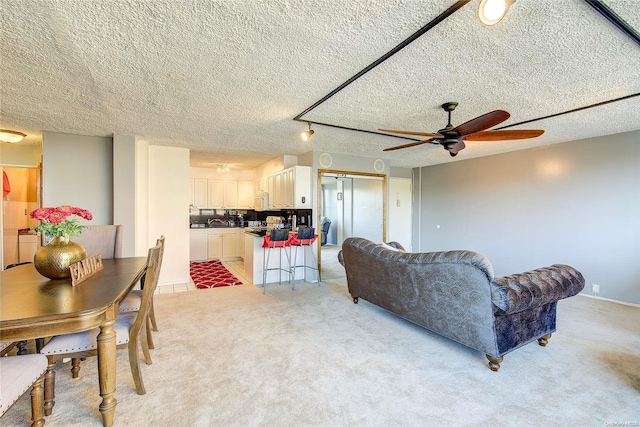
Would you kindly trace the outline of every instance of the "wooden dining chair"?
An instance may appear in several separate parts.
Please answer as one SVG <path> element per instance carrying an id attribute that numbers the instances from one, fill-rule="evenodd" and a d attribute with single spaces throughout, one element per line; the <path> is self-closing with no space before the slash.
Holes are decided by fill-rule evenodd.
<path id="1" fill-rule="evenodd" d="M 142 301 L 139 311 L 135 312 L 120 313 L 112 328 L 116 334 L 116 340 L 117 348 L 128 348 L 129 362 L 137 393 L 141 395 L 146 393 L 141 374 L 139 363 L 138 340 L 142 348 L 145 362 L 149 365 L 152 363 L 147 342 L 146 328 L 153 294 L 157 285 L 159 273 L 160 257 L 162 253 L 162 246 L 159 244 L 149 249 L 145 274 L 145 285 L 142 291 Z M 41 353 L 47 356 L 48 362 L 47 371 L 45 375 L 45 414 L 49 415 L 54 405 L 55 375 L 54 370 L 57 360 L 70 357 L 74 360 L 85 357 L 97 355 L 97 337 L 100 332 L 99 327 L 92 330 L 76 333 L 55 336 L 42 348 Z M 79 367 L 74 371 L 74 377 L 78 377 Z"/>
<path id="2" fill-rule="evenodd" d="M 120 304 L 119 307 L 119 313 L 138 312 L 142 301 L 142 290 L 145 278 L 143 275 L 140 282 L 140 289 L 132 289 Z M 157 324 L 155 318 L 155 314 L 152 294 L 151 299 L 152 299 L 151 306 L 145 330 L 147 337 L 147 344 L 149 349 L 154 349 L 154 344 L 151 331 L 157 331 Z M 77 378 L 81 361 L 85 358 L 72 358 L 71 374 L 73 378 Z M 157 241 L 156 244 L 161 244 L 160 258 L 158 270 L 160 270 L 163 258 L 165 238 L 163 234 Z M 116 255 L 121 253 L 116 251 Z"/>
<path id="3" fill-rule="evenodd" d="M 10 356 L 0 357 L 0 417 L 5 414 L 12 405 L 31 387 L 32 426 L 44 426 L 43 374 L 47 371 L 47 359 L 44 355 L 38 354 L 28 354 L 19 356 Z"/>
<path id="4" fill-rule="evenodd" d="M 141 289 L 133 289 L 120 304 L 119 309 L 119 313 L 134 312 L 139 310 L 141 304 L 144 285 L 143 280 L 141 280 Z M 149 348 L 154 349 L 153 339 L 151 334 L 151 330 L 158 331 L 153 301 L 153 294 L 151 297 L 151 306 L 148 318 L 147 337 Z M 156 244 L 161 246 L 160 259 L 158 269 L 160 269 L 162 264 L 165 240 L 165 236 L 163 235 L 157 240 Z"/>

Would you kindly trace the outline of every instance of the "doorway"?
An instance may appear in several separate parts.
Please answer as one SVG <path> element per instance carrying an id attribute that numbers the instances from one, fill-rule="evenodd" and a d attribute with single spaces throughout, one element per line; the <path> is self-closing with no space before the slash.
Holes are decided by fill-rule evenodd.
<path id="1" fill-rule="evenodd" d="M 319 169 L 318 174 L 318 238 L 318 262 L 321 280 L 344 277 L 344 270 L 337 260 L 337 256 L 343 241 L 349 237 L 363 237 L 376 242 L 386 241 L 386 218 L 387 202 L 386 198 L 387 176 L 383 174 L 374 174 L 344 171 L 327 170 Z"/>
<path id="2" fill-rule="evenodd" d="M 30 218 L 29 213 L 39 206 L 39 168 L 15 167 L 1 167 L 0 172 L 3 177 L 3 185 L 2 210 L 0 214 L 0 224 L 2 231 L 2 247 L 0 259 L 2 269 L 11 264 L 33 260 L 33 253 L 37 247 L 37 240 L 24 238 L 24 242 L 20 242 L 21 231 L 37 226 L 38 221 Z"/>

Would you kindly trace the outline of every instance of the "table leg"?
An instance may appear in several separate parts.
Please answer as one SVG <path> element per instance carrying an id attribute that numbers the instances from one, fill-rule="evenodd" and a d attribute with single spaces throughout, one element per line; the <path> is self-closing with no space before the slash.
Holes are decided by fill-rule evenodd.
<path id="1" fill-rule="evenodd" d="M 116 335 L 113 329 L 115 319 L 112 312 L 111 319 L 106 321 L 100 328 L 101 331 L 97 338 L 98 354 L 98 366 L 100 394 L 103 400 L 99 406 L 99 410 L 102 415 L 104 427 L 110 427 L 113 423 L 114 419 L 115 409 L 117 402 L 114 396 L 116 385 Z"/>

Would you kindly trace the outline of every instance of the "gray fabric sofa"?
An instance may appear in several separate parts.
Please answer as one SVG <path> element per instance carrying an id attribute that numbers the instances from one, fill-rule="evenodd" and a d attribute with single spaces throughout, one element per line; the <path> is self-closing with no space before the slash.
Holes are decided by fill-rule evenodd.
<path id="1" fill-rule="evenodd" d="M 345 268 L 349 292 L 356 304 L 361 298 L 412 322 L 455 341 L 485 353 L 491 369 L 497 371 L 505 354 L 535 340 L 545 347 L 550 336 L 556 329 L 556 301 L 578 294 L 584 287 L 584 277 L 571 266 L 558 264 L 504 277 L 494 277 L 493 266 L 486 257 L 478 253 L 464 250 L 426 253 L 405 253 L 362 238 L 347 238 L 338 257 Z M 396 248 L 402 248 L 397 244 L 390 244 Z"/>

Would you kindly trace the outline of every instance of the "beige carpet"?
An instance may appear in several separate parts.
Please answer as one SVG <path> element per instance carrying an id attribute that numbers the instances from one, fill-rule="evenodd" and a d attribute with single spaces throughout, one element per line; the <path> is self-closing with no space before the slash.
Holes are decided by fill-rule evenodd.
<path id="1" fill-rule="evenodd" d="M 321 247 L 321 271 L 323 280 L 330 280 L 347 277 L 343 266 L 339 262 L 337 257 L 340 250 L 341 250 L 341 246 L 333 245 L 326 245 Z"/>
<path id="2" fill-rule="evenodd" d="M 532 344 L 508 354 L 498 374 L 488 369 L 484 355 L 424 330 L 363 301 L 353 305 L 343 281 L 316 283 L 298 283 L 294 292 L 286 285 L 270 285 L 265 296 L 260 288 L 250 285 L 157 295 L 155 301 L 160 331 L 154 334 L 156 349 L 152 350 L 153 366 L 141 365 L 148 394 L 140 396 L 134 392 L 125 351 L 119 353 L 118 364 L 116 426 L 536 426 L 559 425 L 602 426 L 609 423 L 640 422 L 640 309 L 579 296 L 559 302 L 558 330 L 545 348 Z M 71 380 L 67 365 L 58 366 L 55 413 L 46 420 L 47 427 L 100 426 L 96 362 L 94 357 L 83 363 L 79 379 Z M 27 425 L 29 416 L 28 393 L 0 421 L 3 426 Z"/>

